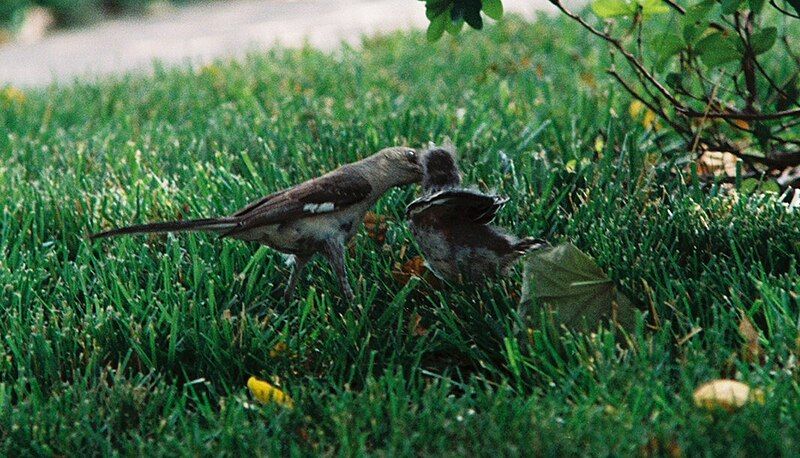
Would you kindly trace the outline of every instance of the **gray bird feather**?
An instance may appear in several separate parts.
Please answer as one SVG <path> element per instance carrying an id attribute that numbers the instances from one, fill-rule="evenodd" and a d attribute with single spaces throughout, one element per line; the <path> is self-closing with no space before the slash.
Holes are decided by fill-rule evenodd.
<path id="1" fill-rule="evenodd" d="M 218 232 L 221 236 L 260 243 L 295 257 L 295 263 L 284 293 L 286 299 L 291 297 L 300 272 L 315 254 L 322 253 L 332 265 L 345 295 L 352 300 L 354 296 L 348 280 L 344 258 L 344 245 L 355 233 L 367 210 L 390 188 L 418 182 L 422 179 L 422 171 L 416 150 L 405 147 L 385 148 L 373 155 L 359 161 L 345 165 L 329 173 L 257 200 L 229 216 L 217 218 L 151 223 L 120 228 L 93 234 L 90 238 L 95 239 L 114 236 L 158 232 L 207 231 Z"/>

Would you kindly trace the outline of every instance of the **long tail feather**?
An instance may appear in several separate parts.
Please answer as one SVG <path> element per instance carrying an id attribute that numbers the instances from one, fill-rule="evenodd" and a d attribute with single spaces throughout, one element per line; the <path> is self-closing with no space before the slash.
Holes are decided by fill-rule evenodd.
<path id="1" fill-rule="evenodd" d="M 237 220 L 233 218 L 208 218 L 204 219 L 152 223 L 119 228 L 90 235 L 90 239 L 104 238 L 121 235 L 155 233 L 193 231 L 219 231 L 233 228 L 238 224 Z"/>

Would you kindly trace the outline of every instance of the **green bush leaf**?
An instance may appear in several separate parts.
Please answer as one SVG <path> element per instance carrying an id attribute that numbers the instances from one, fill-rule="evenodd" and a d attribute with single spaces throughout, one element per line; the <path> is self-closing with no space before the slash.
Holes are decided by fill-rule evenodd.
<path id="1" fill-rule="evenodd" d="M 534 252 L 526 261 L 523 290 L 537 298 L 540 304 L 545 304 L 553 309 L 555 322 L 574 329 L 592 329 L 605 320 L 613 317 L 622 327 L 629 327 L 633 322 L 634 310 L 629 300 L 619 292 L 614 284 L 592 258 L 581 251 L 572 244 L 568 243 Z M 531 297 L 522 297 L 523 302 Z"/>
<path id="2" fill-rule="evenodd" d="M 699 39 L 708 27 L 709 23 L 707 17 L 715 3 L 711 0 L 706 0 L 690 6 L 686 9 L 686 13 L 681 17 L 681 22 L 684 38 L 687 44 L 692 44 Z"/>
<path id="3" fill-rule="evenodd" d="M 638 0 L 638 4 L 642 7 L 642 13 L 646 16 L 657 14 L 661 14 L 668 13 L 670 10 L 669 6 L 662 0 Z"/>
<path id="4" fill-rule="evenodd" d="M 722 12 L 725 14 L 732 14 L 737 11 L 741 4 L 743 0 L 722 0 L 721 4 Z"/>
<path id="5" fill-rule="evenodd" d="M 677 54 L 686 47 L 682 37 L 674 33 L 667 32 L 660 35 L 654 42 L 658 55 L 657 66 L 663 69 L 664 66 L 670 58 Z"/>
<path id="6" fill-rule="evenodd" d="M 459 34 L 463 27 L 464 23 L 464 19 L 463 18 L 455 20 L 446 21 L 446 31 L 450 34 L 455 36 Z"/>
<path id="7" fill-rule="evenodd" d="M 432 19 L 427 29 L 426 34 L 427 39 L 432 42 L 437 40 L 441 37 L 445 30 L 448 21 L 449 15 L 445 12 Z"/>
<path id="8" fill-rule="evenodd" d="M 683 83 L 683 74 L 675 72 L 670 72 L 672 73 L 667 74 L 665 81 L 670 88 L 677 89 L 682 87 Z"/>
<path id="9" fill-rule="evenodd" d="M 774 46 L 777 36 L 777 28 L 773 26 L 769 27 L 766 27 L 752 34 L 751 39 L 751 46 L 755 54 L 758 55 L 766 52 Z"/>
<path id="10" fill-rule="evenodd" d="M 503 6 L 501 0 L 483 0 L 482 4 L 483 12 L 489 17 L 493 19 L 498 20 L 502 18 L 503 12 Z"/>
<path id="11" fill-rule="evenodd" d="M 625 0 L 594 0 L 591 5 L 593 12 L 598 16 L 602 18 L 608 18 L 620 16 L 631 16 L 636 13 L 637 5 Z"/>
<path id="12" fill-rule="evenodd" d="M 483 21 L 480 12 L 481 12 L 479 3 L 475 8 L 468 8 L 465 10 L 464 19 L 467 24 L 471 27 L 477 30 L 481 30 L 483 26 Z"/>
<path id="13" fill-rule="evenodd" d="M 800 0 L 786 0 L 786 2 L 794 8 L 799 15 L 800 13 Z"/>
<path id="14" fill-rule="evenodd" d="M 426 2 L 426 16 L 429 20 L 433 20 L 440 15 L 448 11 L 451 6 L 451 0 L 430 0 Z"/>
<path id="15" fill-rule="evenodd" d="M 715 32 L 704 37 L 697 43 L 695 50 L 704 63 L 710 67 L 716 67 L 729 62 L 740 60 L 743 55 L 737 45 L 735 38 L 722 32 Z"/>
<path id="16" fill-rule="evenodd" d="M 765 0 L 749 0 L 749 4 L 750 10 L 756 13 L 760 13 L 765 3 Z"/>

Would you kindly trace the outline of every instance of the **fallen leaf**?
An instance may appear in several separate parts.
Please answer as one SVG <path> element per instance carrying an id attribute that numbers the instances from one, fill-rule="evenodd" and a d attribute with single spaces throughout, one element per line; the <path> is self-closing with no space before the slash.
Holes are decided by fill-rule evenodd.
<path id="1" fill-rule="evenodd" d="M 282 342 L 279 342 L 270 350 L 269 355 L 271 358 L 275 358 L 285 353 L 288 348 L 287 344 L 285 342 L 281 341 Z"/>
<path id="2" fill-rule="evenodd" d="M 285 393 L 283 391 L 267 382 L 260 380 L 253 376 L 248 379 L 247 385 L 252 395 L 260 402 L 265 404 L 274 403 L 278 404 L 290 409 L 293 408 L 293 400 Z"/>
<path id="3" fill-rule="evenodd" d="M 642 119 L 642 125 L 647 129 L 653 130 L 655 131 L 659 130 L 660 126 L 657 116 L 655 112 L 649 109 L 647 109 Z"/>
<path id="4" fill-rule="evenodd" d="M 659 457 L 668 456 L 672 458 L 678 458 L 683 456 L 683 452 L 678 443 L 673 439 L 666 443 L 662 443 L 658 438 L 653 437 L 647 444 L 640 449 L 640 455 L 647 457 Z"/>
<path id="5" fill-rule="evenodd" d="M 423 279 L 428 271 L 424 259 L 420 256 L 415 256 L 401 265 L 397 263 L 394 270 L 392 271 L 392 275 L 399 284 L 403 285 L 407 284 L 411 277 L 415 276 Z"/>
<path id="6" fill-rule="evenodd" d="M 591 89 L 597 89 L 597 84 L 596 79 L 593 72 L 582 72 L 579 77 L 582 83 Z"/>
<path id="7" fill-rule="evenodd" d="M 633 100 L 629 106 L 628 110 L 630 117 L 634 120 L 641 121 L 642 125 L 647 129 L 658 130 L 660 126 L 655 112 L 649 108 L 642 102 L 638 100 Z"/>
<path id="8" fill-rule="evenodd" d="M 696 161 L 698 175 L 725 176 L 732 177 L 736 176 L 736 166 L 738 159 L 735 155 L 726 152 L 706 151 Z"/>
<path id="9" fill-rule="evenodd" d="M 744 120 L 738 119 L 734 119 L 730 121 L 738 127 L 745 130 L 750 129 L 750 126 L 748 122 Z"/>
<path id="10" fill-rule="evenodd" d="M 725 379 L 718 379 L 706 383 L 697 388 L 694 392 L 693 397 L 695 405 L 706 409 L 713 410 L 720 409 L 732 412 L 751 401 L 763 403 L 763 393 L 759 390 L 753 390 L 746 384 L 735 380 Z"/>
<path id="11" fill-rule="evenodd" d="M 594 144 L 594 149 L 596 153 L 601 153 L 605 146 L 605 141 L 602 136 L 598 135 L 595 139 Z"/>
<path id="12" fill-rule="evenodd" d="M 409 325 L 409 331 L 415 336 L 419 337 L 423 336 L 427 334 L 427 328 L 421 325 L 422 317 L 416 312 L 411 315 Z"/>
<path id="13" fill-rule="evenodd" d="M 2 90 L 0 90 L 0 99 L 4 104 L 8 106 L 13 105 L 23 105 L 26 101 L 27 98 L 24 92 L 14 87 L 9 86 Z"/>
<path id="14" fill-rule="evenodd" d="M 639 117 L 639 115 L 646 109 L 645 104 L 638 100 L 633 100 L 630 104 L 628 109 L 630 117 L 635 119 Z"/>
<path id="15" fill-rule="evenodd" d="M 377 243 L 382 245 L 385 241 L 388 227 L 387 224 L 387 218 L 370 211 L 365 214 L 364 221 L 364 226 L 367 232 L 367 235 Z"/>
<path id="16" fill-rule="evenodd" d="M 764 362 L 764 352 L 759 342 L 760 335 L 754 324 L 750 320 L 743 312 L 738 328 L 740 334 L 744 340 L 741 352 L 742 359 L 747 362 L 750 363 L 760 364 Z"/>
<path id="17" fill-rule="evenodd" d="M 618 291 L 613 282 L 592 259 L 572 244 L 568 243 L 536 251 L 526 259 L 526 263 L 522 302 L 528 302 L 531 294 L 538 299 L 538 303 L 550 306 L 555 313 L 554 319 L 556 323 L 572 328 L 587 330 L 596 327 L 603 320 L 610 319 L 623 328 L 629 328 L 633 325 L 634 310 L 630 300 Z"/>

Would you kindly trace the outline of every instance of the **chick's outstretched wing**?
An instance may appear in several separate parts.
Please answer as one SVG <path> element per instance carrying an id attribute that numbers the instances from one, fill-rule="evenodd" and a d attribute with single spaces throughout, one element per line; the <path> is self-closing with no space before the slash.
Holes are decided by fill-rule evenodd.
<path id="1" fill-rule="evenodd" d="M 478 191 L 462 189 L 440 191 L 420 198 L 408 205 L 406 212 L 408 217 L 415 221 L 437 221 L 451 223 L 463 221 L 479 224 L 489 224 L 508 199 L 495 195 L 488 195 Z"/>

